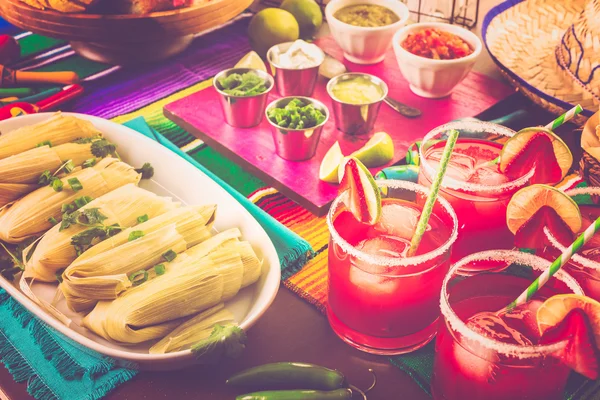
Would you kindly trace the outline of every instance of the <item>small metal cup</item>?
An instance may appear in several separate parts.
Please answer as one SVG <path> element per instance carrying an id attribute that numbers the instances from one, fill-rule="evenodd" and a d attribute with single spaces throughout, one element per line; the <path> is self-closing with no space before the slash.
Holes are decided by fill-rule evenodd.
<path id="1" fill-rule="evenodd" d="M 280 67 L 273 60 L 275 49 L 285 52 L 294 42 L 287 42 L 271 47 L 267 54 L 267 58 L 270 64 L 274 69 L 275 82 L 278 92 L 282 97 L 293 96 L 301 96 L 308 97 L 312 95 L 319 75 L 319 68 L 325 58 L 325 54 L 323 52 L 321 62 L 314 67 L 299 69 L 292 69 Z"/>
<path id="2" fill-rule="evenodd" d="M 216 75 L 213 81 L 213 85 L 215 89 L 219 94 L 221 104 L 225 120 L 230 125 L 234 127 L 243 128 L 253 127 L 261 123 L 264 114 L 268 96 L 274 85 L 274 81 L 271 75 L 263 71 L 249 68 L 233 68 L 222 71 Z M 221 78 L 226 77 L 234 73 L 242 74 L 248 72 L 252 72 L 266 81 L 267 90 L 261 94 L 250 96 L 232 96 L 222 91 L 222 86 L 217 82 Z"/>
<path id="3" fill-rule="evenodd" d="M 359 135 L 366 134 L 373 130 L 381 104 L 388 93 L 388 88 L 385 82 L 379 78 L 370 74 L 358 73 L 345 73 L 332 78 L 327 85 L 327 91 L 332 100 L 334 117 L 336 122 L 337 129 L 349 135 Z M 333 94 L 332 89 L 338 82 L 355 78 L 361 76 L 368 79 L 382 89 L 382 96 L 375 102 L 364 104 L 352 104 L 343 102 L 337 99 Z"/>
<path id="4" fill-rule="evenodd" d="M 329 118 L 329 112 L 326 106 L 319 101 L 308 97 L 291 96 L 279 99 L 272 102 L 266 108 L 265 114 L 271 126 L 272 134 L 277 154 L 284 159 L 292 161 L 301 161 L 309 159 L 313 157 L 317 148 L 322 130 Z M 312 104 L 325 115 L 325 120 L 320 124 L 314 127 L 300 130 L 296 130 L 280 127 L 268 118 L 268 110 L 275 108 L 281 108 L 286 106 L 292 99 L 298 99 L 308 104 Z"/>

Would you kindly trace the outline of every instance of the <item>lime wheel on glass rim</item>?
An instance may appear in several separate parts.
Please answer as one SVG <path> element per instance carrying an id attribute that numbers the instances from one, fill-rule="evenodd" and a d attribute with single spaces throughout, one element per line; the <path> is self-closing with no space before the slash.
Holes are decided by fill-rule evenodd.
<path id="1" fill-rule="evenodd" d="M 517 247 L 534 249 L 543 247 L 546 239 L 543 229 L 547 227 L 557 239 L 563 243 L 572 243 L 574 235 L 580 231 L 582 224 L 582 217 L 578 206 L 573 199 L 563 192 L 550 186 L 537 184 L 521 189 L 513 195 L 507 207 L 507 225 L 509 229 L 515 236 L 515 243 Z"/>
<path id="2" fill-rule="evenodd" d="M 570 294 L 554 295 L 545 301 L 538 309 L 536 315 L 537 324 L 541 335 L 540 344 L 556 343 L 566 340 L 566 345 L 551 355 L 575 371 L 591 379 L 598 379 L 600 367 L 600 354 L 598 347 L 600 340 L 600 303 L 584 295 Z"/>
<path id="3" fill-rule="evenodd" d="M 543 127 L 529 127 L 518 132 L 504 144 L 500 157 L 499 170 L 512 179 L 517 179 L 523 176 L 535 168 L 531 183 L 554 184 L 560 182 L 567 174 L 573 163 L 573 156 L 567 145 L 555 134 L 550 130 Z"/>

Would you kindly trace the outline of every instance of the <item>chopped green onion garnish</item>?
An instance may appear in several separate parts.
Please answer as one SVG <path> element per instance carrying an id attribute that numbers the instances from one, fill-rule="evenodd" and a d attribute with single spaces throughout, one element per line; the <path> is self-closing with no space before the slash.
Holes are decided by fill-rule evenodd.
<path id="1" fill-rule="evenodd" d="M 47 140 L 37 144 L 36 147 L 36 148 L 46 146 L 52 147 L 52 146 L 51 142 Z"/>
<path id="2" fill-rule="evenodd" d="M 74 205 L 70 203 L 66 203 L 62 205 L 61 210 L 62 213 L 69 213 L 75 210 L 76 209 L 75 205 Z"/>
<path id="3" fill-rule="evenodd" d="M 129 280 L 132 282 L 133 286 L 137 286 L 147 281 L 148 279 L 148 272 L 145 270 L 141 270 L 129 275 Z"/>
<path id="4" fill-rule="evenodd" d="M 77 192 L 83 189 L 83 187 L 81 183 L 78 179 L 79 178 L 71 178 L 67 180 L 67 181 L 73 191 Z"/>
<path id="5" fill-rule="evenodd" d="M 63 183 L 60 179 L 56 178 L 53 178 L 51 181 L 50 186 L 57 192 L 61 192 L 63 189 Z"/>
<path id="6" fill-rule="evenodd" d="M 62 276 L 65 270 L 65 268 L 61 268 L 63 269 L 58 270 L 55 274 L 57 280 L 61 283 L 63 282 L 63 276 Z"/>
<path id="7" fill-rule="evenodd" d="M 88 168 L 93 167 L 96 163 L 97 159 L 95 158 L 91 158 L 83 162 L 82 167 L 84 168 Z"/>
<path id="8" fill-rule="evenodd" d="M 147 214 L 143 214 L 145 215 L 142 215 L 138 217 L 137 218 L 138 223 L 142 223 L 148 221 L 149 218 Z"/>
<path id="9" fill-rule="evenodd" d="M 155 266 L 154 265 L 154 270 L 156 274 L 157 275 L 162 275 L 166 272 L 166 268 L 165 268 L 164 264 L 159 264 Z"/>
<path id="10" fill-rule="evenodd" d="M 68 160 L 59 168 L 55 174 L 55 175 L 62 170 L 64 170 L 67 174 L 71 172 L 72 172 L 75 167 L 74 162 L 73 164 L 72 160 Z"/>
<path id="11" fill-rule="evenodd" d="M 145 232 L 137 230 L 139 231 L 134 231 L 130 232 L 128 239 L 128 241 L 132 241 L 140 238 L 144 236 L 144 233 Z"/>
<path id="12" fill-rule="evenodd" d="M 177 256 L 177 253 L 172 250 L 169 250 L 162 255 L 162 256 L 166 261 L 170 262 L 174 260 Z"/>
<path id="13" fill-rule="evenodd" d="M 52 175 L 50 171 L 48 170 L 47 170 L 43 172 L 38 179 L 38 184 L 42 186 L 44 186 L 48 185 L 51 181 Z"/>
<path id="14" fill-rule="evenodd" d="M 47 221 L 51 223 L 53 225 L 55 225 L 59 222 L 53 217 L 49 217 Z"/>
<path id="15" fill-rule="evenodd" d="M 74 200 L 75 206 L 78 208 L 80 208 L 89 203 L 93 200 L 92 197 L 88 196 L 81 196 L 83 197 L 79 197 Z"/>

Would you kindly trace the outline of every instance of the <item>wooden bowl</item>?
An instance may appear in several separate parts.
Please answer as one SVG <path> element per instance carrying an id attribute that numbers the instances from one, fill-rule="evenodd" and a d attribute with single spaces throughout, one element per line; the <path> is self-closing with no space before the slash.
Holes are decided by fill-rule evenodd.
<path id="1" fill-rule="evenodd" d="M 40 10 L 29 6 L 18 0 L 0 0 L 0 15 L 10 23 L 23 29 L 42 35 L 69 41 L 73 49 L 83 56 L 92 60 L 112 64 L 125 64 L 158 61 L 182 52 L 191 42 L 195 34 L 223 24 L 241 13 L 252 4 L 252 0 L 209 0 L 202 4 L 191 7 L 142 15 L 67 14 L 49 10 Z"/>

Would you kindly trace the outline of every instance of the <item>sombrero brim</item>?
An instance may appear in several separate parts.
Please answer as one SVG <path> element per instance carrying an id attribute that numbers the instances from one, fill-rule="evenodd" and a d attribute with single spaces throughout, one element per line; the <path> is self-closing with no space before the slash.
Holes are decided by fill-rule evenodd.
<path id="1" fill-rule="evenodd" d="M 568 79 L 556 62 L 555 49 L 565 31 L 570 27 L 586 5 L 586 0 L 557 1 L 553 0 L 509 0 L 489 10 L 485 17 L 482 28 L 483 41 L 491 57 L 511 83 L 537 104 L 558 115 L 579 103 L 585 108 L 582 115 L 587 118 L 596 112 L 598 107 L 591 96 L 575 82 Z"/>

